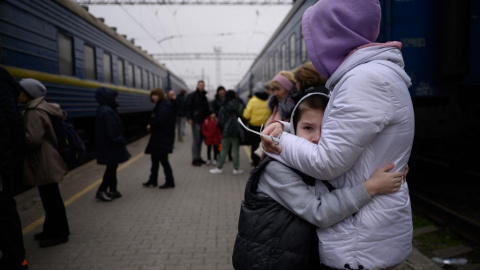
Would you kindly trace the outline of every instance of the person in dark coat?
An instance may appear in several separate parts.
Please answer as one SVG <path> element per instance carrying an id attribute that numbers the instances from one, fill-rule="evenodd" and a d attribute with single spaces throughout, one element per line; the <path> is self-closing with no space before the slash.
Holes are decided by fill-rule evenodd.
<path id="1" fill-rule="evenodd" d="M 118 93 L 111 89 L 105 87 L 101 87 L 96 90 L 95 98 L 99 104 L 96 114 L 96 129 L 95 136 L 97 160 L 97 164 L 106 165 L 106 170 L 103 179 L 95 197 L 101 201 L 109 201 L 122 196 L 117 189 L 117 178 L 116 173 L 118 164 L 127 161 L 131 156 L 126 147 L 126 141 L 123 135 L 123 126 L 120 118 L 116 110 L 118 106 L 116 99 Z"/>
<path id="2" fill-rule="evenodd" d="M 213 101 L 211 101 L 211 105 L 210 103 L 211 108 L 210 110 L 216 114 L 217 116 L 220 109 L 224 104 L 225 102 L 225 98 L 226 90 L 223 86 L 219 86 L 217 89 L 216 94 Z"/>
<path id="3" fill-rule="evenodd" d="M 226 93 L 226 101 L 220 110 L 218 116 L 218 120 L 217 122 L 222 132 L 221 148 L 220 157 L 216 168 L 209 170 L 210 173 L 215 174 L 220 174 L 223 172 L 222 168 L 225 162 L 228 150 L 231 146 L 233 154 L 233 174 L 243 174 L 243 170 L 239 169 L 239 139 L 238 135 L 241 127 L 237 120 L 237 118 L 241 116 L 244 108 L 239 102 L 234 90 L 228 90 Z"/>
<path id="4" fill-rule="evenodd" d="M 27 263 L 25 259 L 26 252 L 25 250 L 22 232 L 22 226 L 14 198 L 14 184 L 22 182 L 14 172 L 21 172 L 22 160 L 25 147 L 25 135 L 17 104 L 17 99 L 21 90 L 20 86 L 6 70 L 0 67 L 0 250 L 3 255 L 0 261 L 0 269 L 27 269 Z"/>
<path id="5" fill-rule="evenodd" d="M 151 117 L 147 126 L 147 130 L 152 133 L 145 151 L 146 154 L 151 154 L 151 162 L 152 160 L 151 172 L 149 180 L 145 183 L 142 184 L 147 187 L 151 186 L 156 187 L 158 183 L 158 178 L 159 162 L 163 167 L 166 180 L 165 184 L 159 187 L 160 189 L 171 188 L 175 187 L 173 173 L 172 169 L 168 160 L 168 154 L 172 153 L 175 135 L 175 112 L 171 102 L 166 99 L 163 89 L 157 88 L 151 91 L 150 97 L 155 106 L 152 112 Z"/>
<path id="6" fill-rule="evenodd" d="M 187 121 L 191 125 L 193 141 L 192 142 L 192 166 L 200 166 L 206 163 L 201 157 L 201 152 L 203 137 L 201 133 L 201 127 L 204 119 L 210 114 L 209 109 L 209 104 L 206 96 L 205 85 L 204 81 L 200 80 L 197 84 L 197 89 L 193 92 L 188 94 L 186 99 Z"/>

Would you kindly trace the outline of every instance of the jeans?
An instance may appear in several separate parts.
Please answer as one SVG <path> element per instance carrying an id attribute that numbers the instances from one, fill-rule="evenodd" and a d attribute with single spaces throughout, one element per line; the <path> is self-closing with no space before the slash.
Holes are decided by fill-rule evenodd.
<path id="1" fill-rule="evenodd" d="M 201 151 L 203 138 L 201 132 L 201 123 L 197 123 L 193 122 L 191 127 L 192 129 L 193 138 L 192 147 L 192 157 L 193 161 L 201 159 Z"/>
<path id="2" fill-rule="evenodd" d="M 185 116 L 177 116 L 176 119 L 177 130 L 177 134 L 179 139 L 183 139 L 183 138 L 185 135 L 185 126 L 187 121 L 187 117 Z"/>

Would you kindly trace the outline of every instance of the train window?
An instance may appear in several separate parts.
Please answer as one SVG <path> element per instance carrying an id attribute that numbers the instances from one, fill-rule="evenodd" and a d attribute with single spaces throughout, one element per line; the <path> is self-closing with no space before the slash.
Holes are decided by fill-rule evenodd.
<path id="1" fill-rule="evenodd" d="M 134 82 L 135 82 L 134 84 L 136 88 L 141 88 L 142 86 L 142 72 L 140 68 L 141 67 L 135 66 L 134 69 L 134 77 L 135 75 Z"/>
<path id="2" fill-rule="evenodd" d="M 134 85 L 134 80 L 133 69 L 133 65 L 131 64 L 128 65 L 127 75 L 128 77 L 127 76 L 128 82 L 128 86 L 133 87 Z"/>
<path id="3" fill-rule="evenodd" d="M 286 64 L 287 59 L 286 54 L 286 45 L 284 42 L 281 47 L 281 56 L 280 54 L 281 60 L 281 69 L 284 70 L 285 70 L 287 65 Z"/>
<path id="4" fill-rule="evenodd" d="M 263 81 L 267 81 L 268 79 L 268 65 L 265 63 L 263 63 Z"/>
<path id="5" fill-rule="evenodd" d="M 294 68 L 296 63 L 296 51 L 295 40 L 295 33 L 293 33 L 290 37 L 289 43 L 290 61 L 290 68 Z"/>
<path id="6" fill-rule="evenodd" d="M 301 62 L 304 63 L 307 61 L 307 54 L 306 45 L 304 39 L 303 33 L 301 29 L 301 27 L 300 26 L 301 36 L 301 49 L 300 54 L 301 52 Z"/>
<path id="7" fill-rule="evenodd" d="M 274 56 L 274 68 L 273 70 L 275 74 L 278 72 L 278 65 L 282 63 L 280 62 L 276 62 L 279 61 L 279 55 L 278 51 L 275 51 Z"/>
<path id="8" fill-rule="evenodd" d="M 117 62 L 117 70 L 118 84 L 121 85 L 125 85 L 124 70 L 124 61 L 120 59 L 118 59 Z"/>
<path id="9" fill-rule="evenodd" d="M 150 79 L 150 73 L 147 71 L 145 71 L 144 74 L 144 87 L 145 89 L 149 89 L 150 87 L 150 83 L 149 85 Z"/>
<path id="10" fill-rule="evenodd" d="M 274 68 L 274 58 L 272 54 L 270 57 L 269 73 L 269 77 L 272 78 L 273 78 L 274 75 L 273 74 L 275 73 Z"/>
<path id="11" fill-rule="evenodd" d="M 94 47 L 86 45 L 84 47 L 84 53 L 85 73 L 85 78 L 88 79 L 92 80 L 96 80 L 96 74 L 95 55 Z"/>
<path id="12" fill-rule="evenodd" d="M 103 54 L 103 70 L 104 82 L 112 83 L 112 73 L 111 56 L 108 54 Z"/>
<path id="13" fill-rule="evenodd" d="M 59 66 L 59 71 L 61 75 L 69 75 L 74 76 L 73 45 L 72 38 L 59 33 L 57 35 L 58 48 Z"/>
<path id="14" fill-rule="evenodd" d="M 155 75 L 152 73 L 151 72 L 150 80 L 149 84 L 151 89 L 155 88 L 154 87 L 154 83 Z"/>

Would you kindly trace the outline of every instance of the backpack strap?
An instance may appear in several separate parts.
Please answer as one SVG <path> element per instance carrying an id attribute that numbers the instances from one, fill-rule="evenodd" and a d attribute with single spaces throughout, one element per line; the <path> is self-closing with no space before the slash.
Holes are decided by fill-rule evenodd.
<path id="1" fill-rule="evenodd" d="M 260 177 L 260 176 L 264 169 L 267 165 L 273 158 L 267 156 L 259 163 L 251 173 L 251 174 L 247 182 L 247 184 L 245 190 L 245 198 L 249 197 L 251 193 L 252 194 L 256 194 Z"/>

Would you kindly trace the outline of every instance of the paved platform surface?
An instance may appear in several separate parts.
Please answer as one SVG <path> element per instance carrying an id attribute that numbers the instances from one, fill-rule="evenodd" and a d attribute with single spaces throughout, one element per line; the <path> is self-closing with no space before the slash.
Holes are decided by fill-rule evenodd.
<path id="1" fill-rule="evenodd" d="M 184 143 L 175 142 L 174 153 L 169 157 L 174 173 L 176 187 L 172 189 L 145 188 L 141 184 L 148 179 L 151 162 L 150 156 L 143 153 L 149 137 L 143 138 L 127 146 L 133 158 L 120 166 L 117 174 L 118 180 L 118 190 L 123 194 L 122 198 L 109 202 L 97 202 L 94 197 L 105 168 L 92 161 L 70 172 L 60 184 L 61 192 L 66 205 L 71 234 L 68 243 L 46 248 L 39 248 L 38 243 L 33 240 L 34 233 L 41 232 L 44 214 L 36 187 L 16 197 L 24 230 L 24 238 L 30 270 L 110 270 L 114 269 L 131 270 L 229 270 L 233 269 L 231 259 L 237 228 L 238 215 L 248 174 L 251 169 L 247 151 L 240 150 L 240 168 L 246 172 L 242 175 L 232 175 L 232 162 L 225 162 L 223 174 L 213 175 L 208 172 L 212 166 L 191 167 L 191 140 L 190 129 L 187 125 L 187 134 Z M 415 249 L 408 259 L 396 269 L 404 270 L 440 269 Z M 206 159 L 205 146 L 201 155 Z M 163 177 L 159 177 L 159 184 L 163 184 Z M 163 176 L 162 167 L 158 175 Z"/>

